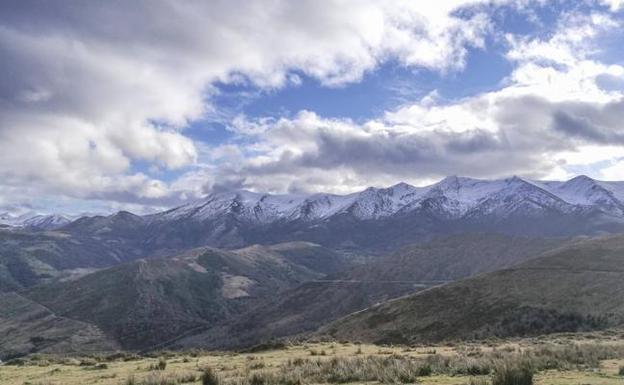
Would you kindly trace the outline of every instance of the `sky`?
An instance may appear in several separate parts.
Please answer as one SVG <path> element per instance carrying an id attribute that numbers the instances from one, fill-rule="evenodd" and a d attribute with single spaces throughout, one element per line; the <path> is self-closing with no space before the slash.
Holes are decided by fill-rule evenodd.
<path id="1" fill-rule="evenodd" d="M 350 193 L 371 186 L 387 186 L 400 182 L 424 186 L 451 174 L 488 179 L 518 176 L 533 179 L 564 180 L 580 174 L 603 180 L 624 180 L 624 0 L 547 1 L 543 0 L 439 0 L 435 1 L 337 0 L 79 1 L 0 1 L 0 213 L 99 213 L 123 210 L 146 213 L 179 205 L 214 192 L 243 189 L 271 193 Z"/>

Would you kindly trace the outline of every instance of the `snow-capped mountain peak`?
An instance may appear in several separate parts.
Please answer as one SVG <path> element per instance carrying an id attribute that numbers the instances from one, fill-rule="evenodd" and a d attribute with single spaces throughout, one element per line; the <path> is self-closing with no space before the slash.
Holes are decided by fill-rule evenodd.
<path id="1" fill-rule="evenodd" d="M 561 212 L 569 212 L 577 206 L 594 206 L 599 209 L 609 210 L 612 215 L 615 209 L 624 217 L 624 211 L 613 189 L 624 195 L 624 182 L 600 182 L 581 175 L 566 182 L 532 181 L 515 176 L 498 180 L 486 180 L 455 176 L 450 176 L 430 186 L 416 187 L 402 182 L 386 188 L 370 187 L 360 192 L 344 195 L 317 193 L 308 195 L 296 194 L 275 195 L 244 191 L 212 194 L 201 200 L 154 216 L 160 219 L 178 219 L 187 217 L 202 221 L 228 215 L 252 223 L 271 223 L 277 221 L 311 221 L 326 220 L 337 215 L 349 216 L 361 220 L 372 220 L 400 214 L 404 215 L 415 210 L 431 210 L 450 218 L 479 215 L 504 215 L 524 210 L 531 212 L 548 208 Z"/>
<path id="2" fill-rule="evenodd" d="M 541 184 L 552 193 L 569 203 L 577 205 L 594 207 L 612 214 L 624 215 L 624 206 L 621 199 L 624 198 L 624 183 L 620 182 L 606 182 L 598 181 L 584 175 L 581 175 L 564 182 L 542 182 Z"/>
<path id="3" fill-rule="evenodd" d="M 69 218 L 59 214 L 47 214 L 49 215 L 28 213 L 17 216 L 12 215 L 9 213 L 0 214 L 0 224 L 8 225 L 10 226 L 27 228 L 35 230 L 52 230 L 57 229 L 71 222 Z"/>
<path id="4" fill-rule="evenodd" d="M 164 212 L 144 216 L 148 223 L 157 223 L 187 220 L 199 222 L 233 219 L 237 223 L 245 223 L 251 225 L 265 225 L 277 222 L 288 223 L 297 222 L 314 224 L 340 217 L 364 221 L 423 213 L 450 220 L 465 218 L 518 215 L 527 216 L 540 216 L 544 212 L 565 214 L 596 211 L 608 216 L 624 219 L 624 182 L 608 182 L 598 181 L 585 176 L 579 176 L 566 181 L 538 181 L 525 179 L 515 176 L 506 179 L 488 180 L 456 176 L 451 176 L 429 186 L 418 187 L 405 183 L 399 183 L 386 188 L 370 187 L 359 192 L 343 195 L 325 193 L 303 194 L 270 194 L 246 191 L 215 192 L 201 199 Z M 61 218 L 47 218 L 45 222 L 54 226 L 66 222 Z M 29 223 L 44 223 L 44 218 L 34 218 Z"/>

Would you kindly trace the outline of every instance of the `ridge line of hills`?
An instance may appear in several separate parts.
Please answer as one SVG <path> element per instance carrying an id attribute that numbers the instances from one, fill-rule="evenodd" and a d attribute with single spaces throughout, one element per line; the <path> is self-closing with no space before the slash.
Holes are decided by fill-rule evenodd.
<path id="1" fill-rule="evenodd" d="M 216 193 L 212 193 L 197 201 L 157 213 L 140 216 L 124 211 L 112 215 L 122 215 L 133 216 L 149 222 L 155 222 L 193 217 L 200 219 L 205 219 L 217 216 L 228 210 L 234 210 L 247 220 L 260 223 L 268 223 L 280 220 L 312 220 L 325 219 L 334 215 L 348 213 L 362 220 L 374 219 L 403 214 L 418 207 L 427 200 L 441 195 L 456 201 L 446 208 L 450 216 L 474 215 L 470 212 L 499 194 L 535 194 L 533 203 L 537 205 L 547 203 L 559 205 L 561 210 L 573 210 L 575 206 L 596 208 L 614 216 L 624 216 L 624 182 L 612 181 L 600 181 L 581 175 L 566 181 L 540 181 L 514 177 L 497 180 L 489 180 L 452 176 L 428 186 L 416 187 L 402 182 L 386 188 L 369 187 L 359 192 L 343 195 L 324 193 L 275 195 L 244 190 Z M 0 215 L 0 223 L 42 230 L 60 229 L 73 222 L 108 217 L 100 215 L 79 217 L 73 220 L 61 214 L 14 217 L 5 213 Z"/>

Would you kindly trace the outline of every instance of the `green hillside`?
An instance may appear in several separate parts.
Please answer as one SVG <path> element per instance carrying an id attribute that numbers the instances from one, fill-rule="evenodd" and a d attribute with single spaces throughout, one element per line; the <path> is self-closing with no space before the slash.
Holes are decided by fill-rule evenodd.
<path id="1" fill-rule="evenodd" d="M 502 336 L 528 335 L 554 332 L 598 329 L 621 324 L 624 316 L 624 236 L 612 237 L 582 241 L 556 250 L 517 266 L 434 288 L 406 297 L 390 301 L 344 318 L 324 328 L 321 333 L 330 335 L 336 338 L 391 343 L 407 343 Z"/>

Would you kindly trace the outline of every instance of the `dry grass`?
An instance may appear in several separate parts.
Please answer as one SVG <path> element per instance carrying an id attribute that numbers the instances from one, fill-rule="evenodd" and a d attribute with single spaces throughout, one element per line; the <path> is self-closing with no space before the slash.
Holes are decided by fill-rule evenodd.
<path id="1" fill-rule="evenodd" d="M 278 384 L 291 385 L 325 383 L 415 383 L 443 385 L 537 384 L 585 384 L 600 385 L 621 384 L 622 378 L 618 373 L 620 367 L 624 365 L 624 344 L 614 337 L 593 339 L 583 339 L 576 336 L 566 336 L 542 340 L 536 339 L 449 346 L 396 347 L 345 343 L 311 343 L 280 347 L 276 350 L 256 351 L 248 353 L 209 353 L 197 352 L 175 353 L 158 353 L 149 358 L 124 354 L 104 357 L 65 358 L 36 356 L 23 361 L 22 366 L 12 365 L 0 366 L 0 384 L 5 385 L 167 385 L 190 384 L 227 385 L 267 385 Z M 164 370 L 150 370 L 159 366 L 166 359 Z M 521 368 L 526 372 L 518 372 L 516 368 Z"/>

